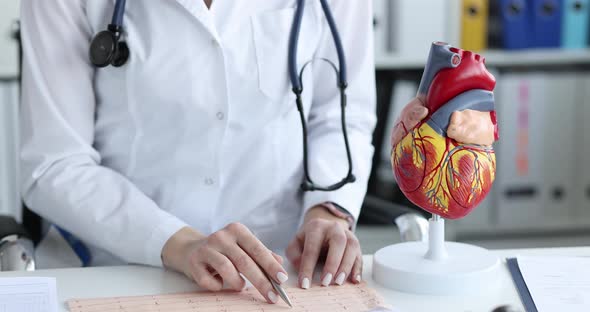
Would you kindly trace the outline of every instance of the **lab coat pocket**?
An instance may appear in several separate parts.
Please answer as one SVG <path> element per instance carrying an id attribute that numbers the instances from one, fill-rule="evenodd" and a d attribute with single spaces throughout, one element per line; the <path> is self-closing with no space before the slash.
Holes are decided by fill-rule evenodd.
<path id="1" fill-rule="evenodd" d="M 279 101 L 289 95 L 291 88 L 288 71 L 289 39 L 295 12 L 295 8 L 287 8 L 276 11 L 264 12 L 252 17 L 253 37 L 255 49 L 258 72 L 259 87 L 262 93 L 271 99 Z M 304 63 L 312 59 L 318 39 L 314 33 L 314 29 L 317 23 L 314 12 L 313 6 L 309 6 L 306 11 L 302 21 L 299 43 L 297 48 L 298 54 L 297 59 L 299 71 Z"/>

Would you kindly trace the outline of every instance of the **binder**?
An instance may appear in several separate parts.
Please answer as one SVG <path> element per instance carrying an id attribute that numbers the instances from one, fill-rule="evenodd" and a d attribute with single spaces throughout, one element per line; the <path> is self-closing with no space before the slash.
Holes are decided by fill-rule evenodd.
<path id="1" fill-rule="evenodd" d="M 561 44 L 562 10 L 563 5 L 561 0 L 528 0 L 531 4 L 532 22 L 531 47 L 559 47 Z"/>
<path id="2" fill-rule="evenodd" d="M 390 0 L 390 21 L 391 45 L 393 53 L 397 56 L 406 57 L 422 60 L 427 58 L 429 51 L 432 42 L 444 40 L 445 32 L 445 1 L 437 0 L 423 0 L 419 1 L 413 0 Z"/>
<path id="3" fill-rule="evenodd" d="M 498 212 L 498 222 L 504 226 L 512 226 L 525 227 L 527 222 L 538 222 L 542 216 L 541 207 L 543 207 L 542 186 L 544 164 L 542 151 L 537 150 L 544 145 L 543 131 L 544 123 L 544 111 L 545 103 L 543 90 L 546 86 L 543 74 L 508 74 L 499 77 L 497 87 L 497 104 L 498 123 L 501 133 L 501 137 L 497 144 L 496 152 L 497 158 L 497 174 L 494 187 Z"/>
<path id="4" fill-rule="evenodd" d="M 19 14 L 20 1 L 10 0 L 0 0 L 0 73 L 0 77 L 16 77 L 18 74 L 18 48 L 17 41 L 12 36 L 11 30 L 14 22 L 18 20 Z"/>
<path id="5" fill-rule="evenodd" d="M 489 4 L 488 0 L 462 0 L 461 7 L 462 8 L 461 15 L 461 48 L 466 50 L 477 51 L 483 50 L 487 48 L 487 39 Z"/>
<path id="6" fill-rule="evenodd" d="M 573 74 L 536 74 L 516 74 L 503 76 L 499 79 L 498 118 L 501 134 L 497 150 L 497 171 L 496 190 L 500 224 L 538 229 L 557 224 L 571 224 L 571 216 L 575 214 L 576 196 L 575 197 L 576 182 L 573 178 L 580 169 L 575 164 L 579 146 L 576 137 L 578 90 L 577 76 Z"/>
<path id="7" fill-rule="evenodd" d="M 577 197 L 576 206 L 579 212 L 577 215 L 587 220 L 590 218 L 590 164 L 590 104 L 587 100 L 590 96 L 590 74 L 581 74 L 580 77 L 578 87 L 579 92 L 577 112 L 578 118 L 576 122 L 577 126 L 577 141 L 576 166 L 577 170 L 574 178 L 576 182 L 576 191 Z"/>
<path id="8" fill-rule="evenodd" d="M 545 88 L 537 92 L 544 93 L 545 107 L 543 126 L 543 137 L 544 141 L 537 152 L 543 154 L 543 187 L 542 191 L 543 199 L 543 217 L 552 224 L 570 224 L 570 221 L 575 214 L 575 196 L 576 182 L 574 178 L 579 168 L 575 165 L 577 145 L 576 132 L 576 124 L 579 89 L 577 88 L 579 77 L 576 73 L 559 73 L 545 74 Z"/>
<path id="9" fill-rule="evenodd" d="M 375 56 L 381 56 L 386 55 L 389 51 L 389 35 L 388 28 L 389 30 L 388 19 L 389 10 L 388 5 L 389 0 L 373 0 L 373 11 L 374 17 L 373 21 L 374 29 L 374 36 Z"/>
<path id="10" fill-rule="evenodd" d="M 517 258 L 507 258 L 506 262 L 509 272 L 513 280 L 518 293 L 522 303 L 524 307 L 527 312 L 538 312 L 537 308 L 532 297 L 528 287 L 520 270 Z"/>
<path id="11" fill-rule="evenodd" d="M 18 115 L 19 109 L 19 88 L 15 81 L 10 83 L 0 83 L 0 184 L 0 215 L 5 215 L 14 216 L 18 218 L 23 215 L 21 209 L 22 205 L 19 188 L 20 183 L 18 175 L 19 151 L 19 145 L 17 139 L 19 131 Z"/>
<path id="12" fill-rule="evenodd" d="M 498 49 L 502 48 L 502 23 L 500 13 L 500 5 L 499 1 L 489 1 L 488 25 L 488 29 L 487 40 L 488 49 Z"/>
<path id="13" fill-rule="evenodd" d="M 564 48 L 574 49 L 579 48 L 585 48 L 587 44 L 590 15 L 590 0 L 564 0 L 563 9 L 563 21 L 562 34 L 561 32 L 562 39 L 561 43 Z"/>
<path id="14" fill-rule="evenodd" d="M 531 15 L 528 0 L 500 0 L 499 3 L 500 17 L 502 24 L 502 29 L 501 34 L 502 40 L 502 45 L 504 49 L 512 50 L 519 49 L 524 49 L 529 47 L 529 36 L 531 31 Z"/>

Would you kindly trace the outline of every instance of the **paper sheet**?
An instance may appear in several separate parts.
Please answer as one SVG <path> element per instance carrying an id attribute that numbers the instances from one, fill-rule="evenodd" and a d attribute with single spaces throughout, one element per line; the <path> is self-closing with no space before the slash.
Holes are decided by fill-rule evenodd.
<path id="1" fill-rule="evenodd" d="M 589 311 L 590 303 L 590 258 L 574 257 L 517 257 L 519 267 L 534 302 L 539 311 L 552 311 L 585 312 Z"/>
<path id="2" fill-rule="evenodd" d="M 52 278 L 26 277 L 20 277 L 16 278 L 0 278 L 0 312 L 57 312 L 57 303 L 56 280 Z"/>
<path id="3" fill-rule="evenodd" d="M 260 294 L 253 287 L 241 292 L 221 292 L 215 293 L 207 292 L 149 296 L 74 300 L 67 301 L 70 312 L 137 312 L 141 311 L 194 312 L 208 312 L 257 311 L 261 312 L 284 311 L 300 312 L 315 311 L 327 311 L 334 312 L 345 311 L 349 312 L 353 311 L 357 312 L 368 311 L 376 307 L 383 306 L 383 301 L 374 290 L 370 289 L 364 283 L 359 285 L 346 284 L 342 286 L 322 287 L 316 286 L 306 290 L 294 287 L 286 287 L 285 289 L 293 304 L 292 310 L 282 301 L 276 304 L 268 304 Z"/>

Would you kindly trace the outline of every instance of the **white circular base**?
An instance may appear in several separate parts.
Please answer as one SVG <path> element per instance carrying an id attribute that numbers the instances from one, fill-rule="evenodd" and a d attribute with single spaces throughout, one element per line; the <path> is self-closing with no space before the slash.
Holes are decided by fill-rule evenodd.
<path id="1" fill-rule="evenodd" d="M 408 242 L 385 247 L 375 253 L 373 263 L 373 279 L 378 283 L 388 288 L 405 292 L 438 295 L 455 295 L 475 293 L 480 293 L 484 290 L 490 290 L 499 286 L 498 270 L 500 266 L 500 260 L 487 250 L 476 246 L 452 242 L 444 242 L 448 254 L 447 258 L 435 261 L 424 258 L 428 248 L 428 242 Z"/>

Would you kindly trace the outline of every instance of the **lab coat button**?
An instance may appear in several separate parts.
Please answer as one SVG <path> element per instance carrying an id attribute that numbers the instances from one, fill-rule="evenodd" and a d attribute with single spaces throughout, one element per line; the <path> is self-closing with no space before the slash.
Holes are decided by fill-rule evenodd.
<path id="1" fill-rule="evenodd" d="M 214 180 L 210 178 L 206 178 L 204 182 L 206 186 L 207 185 L 210 186 L 214 184 Z"/>
<path id="2" fill-rule="evenodd" d="M 218 112 L 216 115 L 217 119 L 219 120 L 223 120 L 224 118 L 225 117 L 223 112 Z"/>

